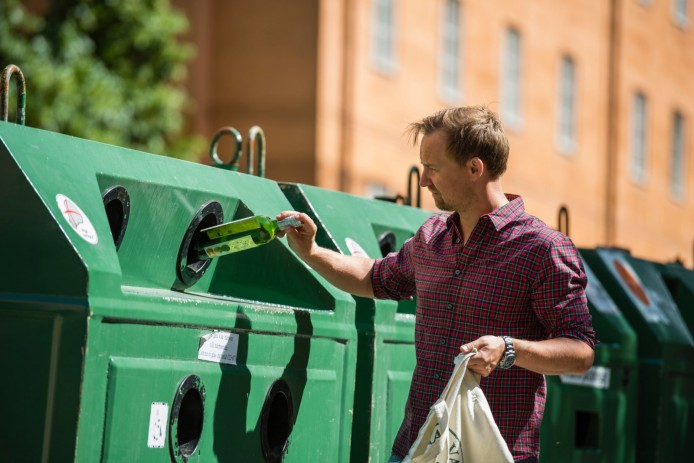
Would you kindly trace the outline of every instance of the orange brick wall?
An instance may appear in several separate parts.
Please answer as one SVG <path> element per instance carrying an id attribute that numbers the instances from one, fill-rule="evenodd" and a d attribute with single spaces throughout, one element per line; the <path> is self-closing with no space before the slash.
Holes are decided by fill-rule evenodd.
<path id="1" fill-rule="evenodd" d="M 687 156 L 693 156 L 694 87 L 688 72 L 694 68 L 694 29 L 675 26 L 668 1 L 655 0 L 647 7 L 634 0 L 559 2 L 552 0 L 461 0 L 461 104 L 486 104 L 499 111 L 502 40 L 505 29 L 511 25 L 520 32 L 522 44 L 522 124 L 508 131 L 512 151 L 509 169 L 503 181 L 507 191 L 524 195 L 528 210 L 555 227 L 560 206 L 569 207 L 571 236 L 579 246 L 616 245 L 632 249 L 633 254 L 667 262 L 678 256 L 691 266 L 694 262 L 694 167 L 691 159 L 686 163 L 687 184 L 684 199 L 674 201 L 669 192 L 672 111 L 677 109 L 686 117 Z M 406 177 L 410 167 L 418 162 L 418 149 L 410 145 L 404 131 L 410 122 L 452 103 L 441 99 L 437 85 L 437 69 L 443 1 L 396 0 L 396 70 L 388 74 L 375 69 L 371 61 L 372 0 L 307 0 L 290 2 L 227 0 L 204 0 L 194 3 L 176 0 L 172 3 L 186 10 L 193 24 L 191 34 L 200 52 L 190 74 L 190 87 L 199 103 L 191 125 L 210 134 L 220 125 L 235 125 L 243 131 L 257 122 L 268 135 L 268 177 L 303 182 L 365 195 L 371 185 L 382 185 L 391 193 L 406 194 Z M 577 98 L 576 150 L 569 155 L 560 153 L 556 143 L 560 58 L 570 54 L 576 65 Z M 629 177 L 631 106 L 635 90 L 642 90 L 648 98 L 648 181 L 638 186 Z M 616 51 L 614 109 L 610 112 L 611 43 Z M 617 41 L 611 42 L 611 5 L 616 5 Z M 424 207 L 434 209 L 428 193 L 423 191 Z M 614 171 L 608 171 L 608 157 L 613 156 Z M 608 207 L 608 191 L 613 191 L 614 202 Z"/>

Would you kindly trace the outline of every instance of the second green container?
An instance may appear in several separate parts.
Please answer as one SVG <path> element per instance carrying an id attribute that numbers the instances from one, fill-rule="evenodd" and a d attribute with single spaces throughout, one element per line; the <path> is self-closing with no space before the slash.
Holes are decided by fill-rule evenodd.
<path id="1" fill-rule="evenodd" d="M 356 320 L 358 339 L 358 353 L 353 417 L 351 462 L 386 462 L 391 452 L 391 447 L 403 418 L 404 409 L 415 364 L 414 337 L 415 301 L 376 300 L 357 297 Z M 372 258 L 379 258 L 400 249 L 405 241 L 414 235 L 420 226 L 431 216 L 431 212 L 383 201 L 373 200 L 305 185 L 281 184 L 283 191 L 295 209 L 310 215 L 319 227 L 317 243 L 347 255 L 360 255 Z"/>
<path id="2" fill-rule="evenodd" d="M 599 342 L 595 349 L 594 366 L 585 375 L 569 375 L 547 376 L 548 391 L 546 408 L 541 430 L 541 459 L 548 462 L 595 463 L 626 463 L 635 461 L 637 383 L 637 336 L 589 266 L 584 263 L 588 281 L 586 296 Z"/>

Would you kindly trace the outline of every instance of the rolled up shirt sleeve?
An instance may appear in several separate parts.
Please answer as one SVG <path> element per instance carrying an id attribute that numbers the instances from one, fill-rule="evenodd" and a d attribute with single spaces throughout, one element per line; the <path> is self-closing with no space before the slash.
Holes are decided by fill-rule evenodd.
<path id="1" fill-rule="evenodd" d="M 597 342 L 596 334 L 592 326 L 592 318 L 588 310 L 585 292 L 587 278 L 577 249 L 570 239 L 562 235 L 558 235 L 551 243 L 541 262 L 533 290 L 532 297 L 532 307 L 537 317 L 546 329 L 549 338 L 565 337 L 581 340 L 594 349 Z"/>
<path id="2" fill-rule="evenodd" d="M 404 243 L 403 247 L 397 252 L 390 253 L 386 257 L 376 260 L 372 269 L 371 276 L 372 285 L 375 297 L 379 299 L 385 299 L 402 300 L 407 299 L 415 295 L 416 289 L 414 269 L 412 260 L 413 242 L 416 238 L 415 236 Z"/>

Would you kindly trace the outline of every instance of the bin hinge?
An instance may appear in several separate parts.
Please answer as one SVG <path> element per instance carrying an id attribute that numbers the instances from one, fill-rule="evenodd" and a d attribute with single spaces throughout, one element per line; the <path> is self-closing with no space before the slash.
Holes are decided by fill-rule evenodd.
<path id="1" fill-rule="evenodd" d="M 25 125 L 26 109 L 26 85 L 24 76 L 18 65 L 10 64 L 2 71 L 0 87 L 0 114 L 3 121 L 8 121 L 9 109 L 9 93 L 10 81 L 13 75 L 15 76 L 17 93 L 16 123 L 20 125 Z"/>

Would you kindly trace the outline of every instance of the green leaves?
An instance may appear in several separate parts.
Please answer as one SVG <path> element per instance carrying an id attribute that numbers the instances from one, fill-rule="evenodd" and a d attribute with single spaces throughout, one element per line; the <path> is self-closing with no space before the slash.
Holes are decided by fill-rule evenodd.
<path id="1" fill-rule="evenodd" d="M 125 147 L 187 159 L 194 159 L 205 144 L 201 137 L 183 135 L 184 113 L 190 101 L 181 83 L 185 76 L 186 64 L 193 54 L 193 48 L 177 38 L 187 29 L 187 18 L 172 9 L 166 0 L 121 0 L 117 1 L 55 0 L 42 19 L 26 11 L 18 0 L 2 0 L 0 6 L 0 29 L 0 68 L 13 63 L 21 67 L 27 82 L 27 125 Z"/>

